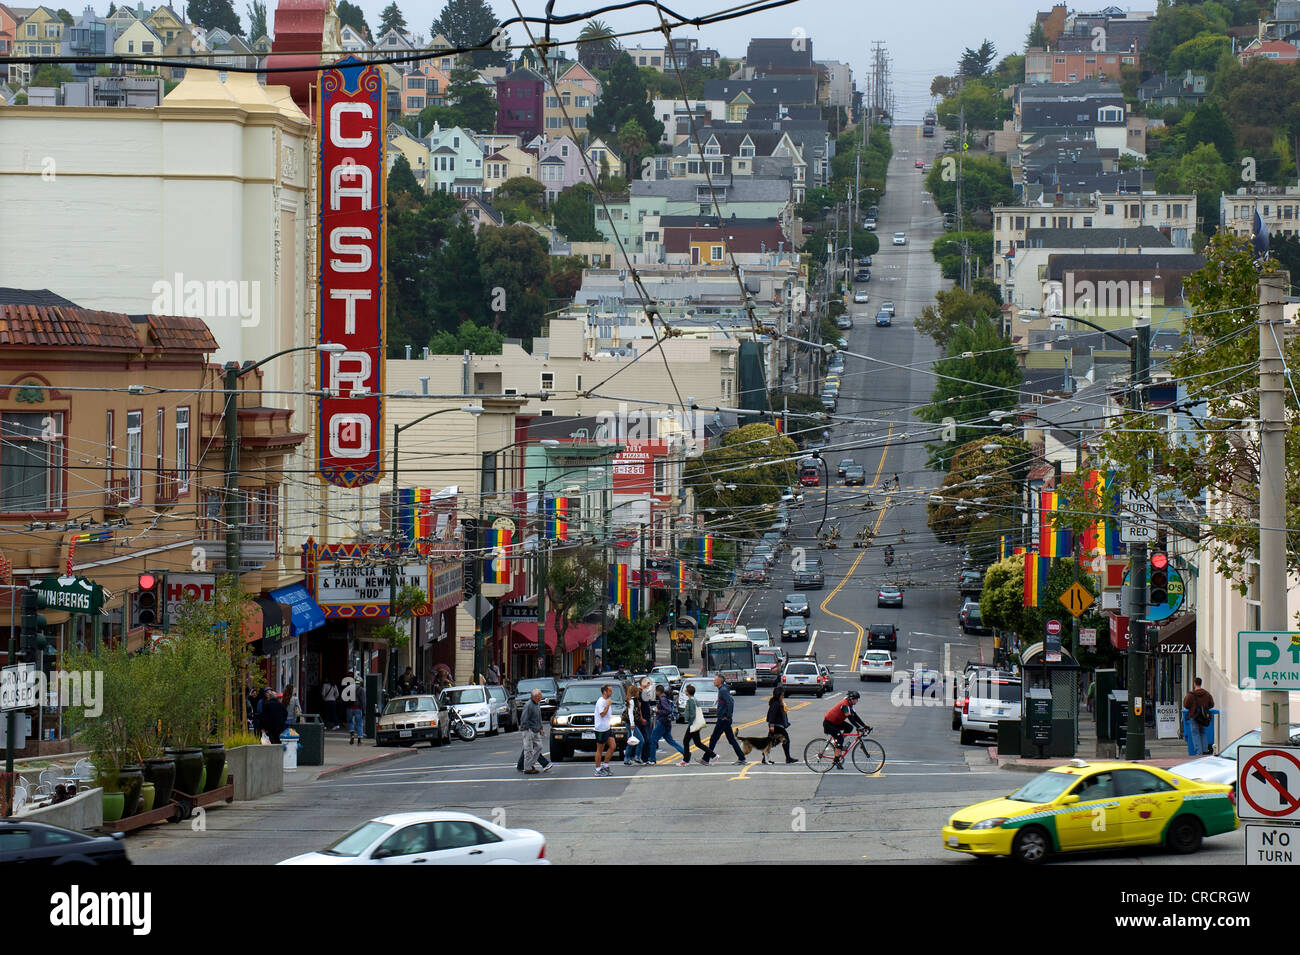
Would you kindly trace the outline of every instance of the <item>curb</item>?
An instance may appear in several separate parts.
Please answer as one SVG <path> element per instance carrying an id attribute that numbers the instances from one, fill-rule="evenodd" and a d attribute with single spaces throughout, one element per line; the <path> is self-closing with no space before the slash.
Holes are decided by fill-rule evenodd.
<path id="1" fill-rule="evenodd" d="M 999 759 L 994 745 L 988 748 L 989 761 L 996 764 L 998 769 L 1016 772 L 1037 773 L 1068 764 L 1069 760 L 1064 760 L 1058 757 L 1025 762 L 1023 757 L 1006 757 Z M 1172 766 L 1188 760 L 1178 757 L 1153 757 L 1148 759 L 1134 760 L 1118 760 L 1122 762 L 1131 762 L 1141 765 L 1146 765 L 1168 770 Z M 1117 761 L 1098 758 L 1076 757 L 1091 763 L 1100 762 L 1112 762 Z"/>
<path id="2" fill-rule="evenodd" d="M 391 751 L 364 758 L 353 762 L 326 769 L 317 774 L 313 781 L 362 769 L 381 763 L 415 755 L 416 751 L 415 747 L 405 747 Z"/>

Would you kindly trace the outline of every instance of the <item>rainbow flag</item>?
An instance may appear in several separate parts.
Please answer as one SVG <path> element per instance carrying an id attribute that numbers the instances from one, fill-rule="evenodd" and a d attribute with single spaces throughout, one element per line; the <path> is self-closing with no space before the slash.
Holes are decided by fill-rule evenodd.
<path id="1" fill-rule="evenodd" d="M 1017 546 L 1012 549 L 1012 556 L 1018 556 L 1026 554 L 1026 549 L 1021 546 Z"/>
<path id="2" fill-rule="evenodd" d="M 1000 542 L 999 551 L 1000 559 L 1006 559 L 1012 556 L 1012 545 L 1007 535 L 1000 535 Z"/>
<path id="3" fill-rule="evenodd" d="M 677 579 L 679 593 L 684 593 L 689 589 L 686 562 L 682 560 L 678 560 Z"/>
<path id="4" fill-rule="evenodd" d="M 627 619 L 631 619 L 633 611 L 633 604 L 638 594 L 638 588 L 630 587 L 630 579 L 629 568 L 627 564 L 620 563 L 610 566 L 610 572 L 609 599 L 611 604 L 617 604 L 621 606 L 621 616 Z"/>
<path id="5" fill-rule="evenodd" d="M 553 498 L 545 502 L 544 509 L 545 516 L 544 531 L 547 540 L 568 541 L 568 498 L 562 496 Z"/>
<path id="6" fill-rule="evenodd" d="M 1023 606 L 1027 608 L 1035 608 L 1044 604 L 1046 595 L 1046 583 L 1050 565 L 1050 558 L 1032 552 L 1025 554 L 1024 571 Z"/>
<path id="7" fill-rule="evenodd" d="M 1041 556 L 1049 558 L 1059 558 L 1071 556 L 1073 552 L 1072 531 L 1067 528 L 1056 528 L 1054 521 L 1055 514 L 1065 502 L 1060 494 L 1054 491 L 1040 491 L 1039 530 L 1039 552 Z"/>
<path id="8" fill-rule="evenodd" d="M 699 538 L 699 559 L 701 564 L 710 566 L 713 562 L 713 535 L 705 534 Z"/>
<path id="9" fill-rule="evenodd" d="M 503 529 L 485 529 L 484 537 L 483 583 L 510 584 L 511 578 L 509 556 L 509 549 L 511 542 L 511 532 Z"/>

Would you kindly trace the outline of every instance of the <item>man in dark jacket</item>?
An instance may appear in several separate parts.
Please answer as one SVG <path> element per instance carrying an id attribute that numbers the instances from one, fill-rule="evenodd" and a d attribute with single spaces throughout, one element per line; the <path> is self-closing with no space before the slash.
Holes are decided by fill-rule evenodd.
<path id="1" fill-rule="evenodd" d="M 651 738 L 651 752 L 650 759 L 652 763 L 657 763 L 657 746 L 660 739 L 666 740 L 680 755 L 684 761 L 687 753 L 683 748 L 672 736 L 672 721 L 675 715 L 675 708 L 670 694 L 662 684 L 655 684 L 655 691 L 657 699 L 655 709 L 655 723 Z"/>
<path id="2" fill-rule="evenodd" d="M 275 692 L 268 687 L 266 691 L 266 697 L 262 704 L 261 719 L 262 728 L 266 733 L 273 745 L 281 742 L 280 735 L 286 725 L 288 714 L 285 706 Z"/>
<path id="3" fill-rule="evenodd" d="M 1212 695 L 1202 687 L 1202 678 L 1195 677 L 1193 690 L 1185 696 L 1182 706 L 1187 712 L 1187 729 L 1189 733 L 1189 750 L 1194 750 L 1194 754 L 1212 754 L 1213 750 L 1208 737 L 1211 724 L 1210 710 L 1215 706 Z"/>
<path id="4" fill-rule="evenodd" d="M 533 689 L 529 701 L 524 707 L 521 715 L 520 726 L 524 741 L 524 774 L 538 774 L 536 764 L 541 754 L 543 735 L 543 724 L 540 704 L 542 696 L 541 689 Z"/>
<path id="5" fill-rule="evenodd" d="M 734 735 L 732 728 L 734 709 L 734 700 L 720 672 L 714 676 L 714 684 L 718 691 L 717 716 L 715 728 L 711 736 L 708 748 L 716 754 L 711 759 L 705 756 L 705 765 L 710 765 L 717 760 L 716 750 L 718 739 L 724 735 L 736 754 L 738 764 L 745 764 L 747 760 Z"/>

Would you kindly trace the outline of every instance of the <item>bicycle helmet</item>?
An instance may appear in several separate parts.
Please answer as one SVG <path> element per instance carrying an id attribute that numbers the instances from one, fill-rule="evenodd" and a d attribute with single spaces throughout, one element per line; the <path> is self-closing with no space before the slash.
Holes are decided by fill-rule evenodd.
<path id="1" fill-rule="evenodd" d="M 857 702 L 860 698 L 860 693 L 855 690 L 851 690 L 847 695 L 846 699 L 851 702 Z"/>

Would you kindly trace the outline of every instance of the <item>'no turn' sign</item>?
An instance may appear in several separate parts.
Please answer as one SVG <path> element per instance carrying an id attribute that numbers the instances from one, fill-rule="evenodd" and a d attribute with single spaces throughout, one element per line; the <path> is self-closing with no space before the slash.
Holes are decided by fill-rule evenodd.
<path id="1" fill-rule="evenodd" d="M 1278 747 L 1240 746 L 1238 750 L 1238 814 L 1240 818 L 1300 822 L 1300 749 Z"/>

